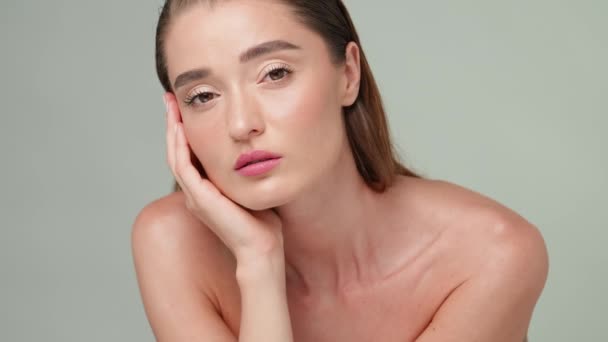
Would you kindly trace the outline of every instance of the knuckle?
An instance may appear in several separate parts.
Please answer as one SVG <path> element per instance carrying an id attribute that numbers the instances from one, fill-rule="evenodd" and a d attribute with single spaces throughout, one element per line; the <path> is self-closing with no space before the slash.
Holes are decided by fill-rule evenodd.
<path id="1" fill-rule="evenodd" d="M 202 208 L 198 202 L 196 198 L 192 198 L 192 197 L 190 198 L 191 206 L 192 208 L 197 210 L 200 211 L 201 211 Z"/>
<path id="2" fill-rule="evenodd" d="M 194 205 L 191 199 L 188 198 L 186 201 L 186 205 L 187 209 L 191 210 L 195 209 Z"/>
<path id="3" fill-rule="evenodd" d="M 183 170 L 183 165 L 178 161 L 176 161 L 174 165 L 174 168 L 176 175 L 181 175 Z"/>

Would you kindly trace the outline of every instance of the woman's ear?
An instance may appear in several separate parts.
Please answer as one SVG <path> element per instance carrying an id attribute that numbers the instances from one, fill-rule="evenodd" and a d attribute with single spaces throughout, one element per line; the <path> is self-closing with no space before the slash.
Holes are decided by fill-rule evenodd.
<path id="1" fill-rule="evenodd" d="M 360 51 L 358 45 L 352 41 L 347 44 L 345 51 L 344 73 L 343 77 L 345 81 L 343 91 L 342 106 L 347 107 L 353 104 L 358 97 L 360 84 Z"/>

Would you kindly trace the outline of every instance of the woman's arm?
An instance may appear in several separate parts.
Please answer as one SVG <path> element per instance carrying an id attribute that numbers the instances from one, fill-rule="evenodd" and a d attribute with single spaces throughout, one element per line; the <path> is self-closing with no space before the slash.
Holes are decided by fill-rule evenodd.
<path id="1" fill-rule="evenodd" d="M 253 261 L 241 262 L 237 261 L 237 280 L 241 293 L 241 311 L 240 342 L 256 342 L 260 341 L 277 342 L 289 342 L 293 341 L 292 329 L 286 295 L 284 254 L 281 247 L 264 257 L 247 259 Z"/>
<path id="2" fill-rule="evenodd" d="M 139 213 L 132 228 L 131 239 L 132 251 L 139 289 L 147 318 L 156 340 L 160 342 L 212 341 L 223 342 L 237 342 L 236 338 L 218 313 L 217 302 L 213 293 L 213 280 L 218 277 L 217 268 L 226 264 L 219 259 L 220 254 L 217 245 L 199 223 L 186 213 L 178 194 L 172 194 L 149 204 Z"/>
<path id="3" fill-rule="evenodd" d="M 227 265 L 220 259 L 223 252 L 218 249 L 218 241 L 211 238 L 209 231 L 204 229 L 192 216 L 186 213 L 178 193 L 154 202 L 145 207 L 137 217 L 132 230 L 132 248 L 137 278 L 146 314 L 157 341 L 164 342 L 191 342 L 202 341 L 229 342 L 244 341 L 248 342 L 267 341 L 287 342 L 292 341 L 291 325 L 287 307 L 282 249 L 264 257 L 245 259 L 250 261 L 237 263 L 236 277 L 241 291 L 241 325 L 239 338 L 233 334 L 216 309 L 213 291 L 213 278 L 219 275 L 218 269 Z"/>
<path id="4" fill-rule="evenodd" d="M 191 161 L 192 152 L 187 140 L 176 99 L 173 94 L 167 93 L 164 97 L 167 107 L 167 161 L 181 189 L 180 202 L 173 205 L 173 210 L 162 210 L 149 209 L 135 221 L 133 240 L 136 266 L 148 312 L 157 336 L 167 336 L 166 341 L 231 341 L 225 325 L 212 307 L 208 289 L 215 272 L 200 273 L 214 268 L 221 259 L 219 253 L 207 252 L 199 258 L 211 238 L 200 238 L 200 246 L 193 245 L 189 235 L 198 235 L 197 227 L 214 234 L 236 259 L 236 275 L 242 297 L 240 341 L 252 342 L 263 341 L 289 342 L 293 340 L 286 297 L 282 226 L 281 220 L 272 209 L 253 211 L 236 204 L 222 193 L 208 178 L 203 178 Z M 186 223 L 175 223 L 165 219 L 158 221 L 157 217 L 171 217 L 176 210 L 185 211 L 179 217 L 188 217 L 194 222 Z M 190 232 L 179 238 L 175 237 L 177 230 L 185 229 Z"/>

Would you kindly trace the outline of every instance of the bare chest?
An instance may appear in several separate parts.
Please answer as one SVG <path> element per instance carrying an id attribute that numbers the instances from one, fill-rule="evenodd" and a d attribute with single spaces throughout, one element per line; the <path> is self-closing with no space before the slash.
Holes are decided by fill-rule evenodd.
<path id="1" fill-rule="evenodd" d="M 422 258 L 393 280 L 378 286 L 374 289 L 352 294 L 348 298 L 322 301 L 312 300 L 290 295 L 288 290 L 288 303 L 295 342 L 373 342 L 377 341 L 390 342 L 405 342 L 414 341 L 426 328 L 439 307 L 460 279 L 447 269 L 440 266 L 442 262 L 434 258 Z M 238 293 L 235 292 L 231 299 L 224 301 L 224 319 L 238 337 L 240 319 L 240 306 Z M 239 291 L 236 287 L 232 291 Z"/>
<path id="2" fill-rule="evenodd" d="M 408 223 L 403 226 L 420 228 L 411 230 L 411 235 L 401 239 L 395 236 L 396 241 L 416 241 L 416 243 L 402 243 L 404 253 L 410 253 L 407 257 L 394 259 L 407 261 L 396 277 L 370 289 L 349 295 L 341 299 L 321 301 L 288 295 L 288 302 L 295 342 L 344 342 L 412 342 L 424 331 L 441 305 L 453 290 L 476 269 L 478 262 L 478 249 L 485 246 L 476 230 L 466 228 L 478 224 L 477 213 L 467 214 L 454 205 L 465 196 L 469 202 L 472 195 L 463 195 L 461 191 L 448 196 L 444 186 L 422 182 L 409 184 L 410 191 L 417 194 L 413 205 L 408 199 L 402 207 L 409 208 L 398 221 Z M 223 317 L 237 337 L 240 321 L 240 301 L 238 285 L 232 283 L 230 290 L 223 293 Z M 429 187 L 439 187 L 430 193 Z M 453 200 L 446 202 L 446 196 Z"/>
<path id="3" fill-rule="evenodd" d="M 323 342 L 328 341 L 370 342 L 374 341 L 397 342 L 413 341 L 426 327 L 449 291 L 447 281 L 443 287 L 439 282 L 433 284 L 429 283 L 423 284 L 420 277 L 412 278 L 410 282 L 403 278 L 398 284 L 386 285 L 376 291 L 354 296 L 344 300 L 337 300 L 331 304 L 312 306 L 304 305 L 295 300 L 289 300 L 290 314 L 294 336 L 296 342 Z"/>
<path id="4" fill-rule="evenodd" d="M 412 341 L 424 328 L 432 315 L 431 310 L 424 310 L 411 303 L 403 303 L 399 301 L 392 301 L 375 299 L 368 302 L 363 300 L 358 305 L 338 306 L 315 313 L 306 312 L 290 306 L 292 325 L 295 341 L 300 342 L 349 341 L 353 342 L 374 341 Z"/>

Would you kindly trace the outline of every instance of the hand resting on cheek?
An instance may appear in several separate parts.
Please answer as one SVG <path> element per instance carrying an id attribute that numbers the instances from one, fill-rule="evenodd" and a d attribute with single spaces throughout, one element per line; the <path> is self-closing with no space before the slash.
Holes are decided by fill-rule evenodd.
<path id="1" fill-rule="evenodd" d="M 271 209 L 259 211 L 252 211 L 237 204 L 221 193 L 209 179 L 202 177 L 192 163 L 191 152 L 184 130 L 180 112 L 174 95 L 170 93 L 165 93 L 164 98 L 167 108 L 166 116 L 167 120 L 166 134 L 167 146 L 167 161 L 174 176 L 181 188 L 186 198 L 186 206 L 193 214 L 213 231 L 233 253 L 239 262 L 245 262 L 249 259 L 264 256 L 271 252 L 282 251 L 283 245 L 280 217 Z"/>

